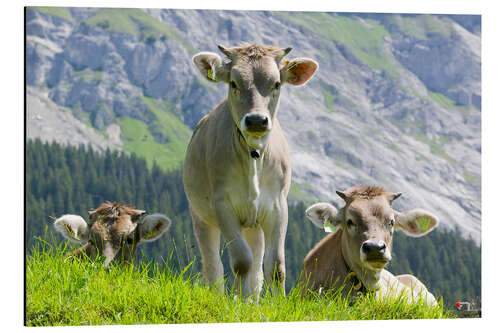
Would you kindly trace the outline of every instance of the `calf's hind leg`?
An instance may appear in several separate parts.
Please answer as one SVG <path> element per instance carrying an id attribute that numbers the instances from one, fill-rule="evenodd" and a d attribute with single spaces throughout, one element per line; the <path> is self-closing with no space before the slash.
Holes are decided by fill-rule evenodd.
<path id="1" fill-rule="evenodd" d="M 190 209 L 193 225 L 194 232 L 198 245 L 202 259 L 203 276 L 207 285 L 211 286 L 214 285 L 223 292 L 224 289 L 223 273 L 224 274 L 222 262 L 220 256 L 220 232 L 217 228 L 205 223 Z"/>

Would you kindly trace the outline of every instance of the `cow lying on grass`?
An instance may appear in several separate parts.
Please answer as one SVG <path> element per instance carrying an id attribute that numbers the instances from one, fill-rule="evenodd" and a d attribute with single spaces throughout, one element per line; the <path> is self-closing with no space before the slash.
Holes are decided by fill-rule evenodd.
<path id="1" fill-rule="evenodd" d="M 139 219 L 145 215 L 145 211 L 135 209 L 131 206 L 114 202 L 106 202 L 96 209 L 89 212 L 90 225 L 79 215 L 64 215 L 55 220 L 54 225 L 56 230 L 69 240 L 77 242 L 87 242 L 83 246 L 73 251 L 70 255 L 78 257 L 85 256 L 95 259 L 99 254 L 105 257 L 104 266 L 107 267 L 112 260 L 121 261 L 128 264 L 135 258 L 138 245 L 145 242 L 151 242 L 159 238 L 171 225 L 169 218 L 161 214 L 146 215 L 140 223 Z"/>
<path id="2" fill-rule="evenodd" d="M 430 305 L 437 304 L 435 298 L 417 278 L 408 274 L 395 276 L 383 268 L 391 261 L 391 254 L 393 231 L 399 229 L 409 236 L 418 237 L 425 235 L 437 226 L 439 220 L 432 214 L 420 209 L 398 212 L 391 207 L 392 202 L 399 197 L 402 193 L 392 193 L 378 187 L 366 186 L 356 186 L 344 192 L 336 191 L 345 202 L 345 206 L 339 211 L 329 203 L 318 203 L 311 206 L 306 210 L 306 215 L 316 226 L 334 231 L 319 242 L 307 255 L 304 261 L 304 269 L 301 280 L 307 290 L 337 290 L 345 283 L 342 292 L 344 296 L 351 290 L 351 295 L 368 291 L 376 291 L 376 297 L 395 296 L 405 293 L 410 301 L 416 301 L 421 297 Z"/>

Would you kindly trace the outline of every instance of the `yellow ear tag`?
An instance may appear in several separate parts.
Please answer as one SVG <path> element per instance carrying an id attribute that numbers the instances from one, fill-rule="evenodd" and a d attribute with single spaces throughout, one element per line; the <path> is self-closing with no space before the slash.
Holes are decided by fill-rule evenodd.
<path id="1" fill-rule="evenodd" d="M 289 62 L 288 60 L 284 60 L 285 67 L 286 66 L 290 63 Z"/>
<path id="2" fill-rule="evenodd" d="M 331 221 L 328 220 L 324 222 L 324 231 L 327 233 L 331 233 L 336 231 L 336 226 L 329 222 Z"/>
<path id="3" fill-rule="evenodd" d="M 430 226 L 431 221 L 429 217 L 421 217 L 416 220 L 417 228 L 418 226 L 419 230 L 424 232 L 428 230 Z"/>
<path id="4" fill-rule="evenodd" d="M 68 225 L 64 224 L 64 226 L 68 233 L 68 236 L 78 241 L 80 240 L 80 239 L 77 234 L 77 232 L 72 230 Z"/>
<path id="5" fill-rule="evenodd" d="M 215 71 L 211 70 L 213 69 L 208 69 L 208 73 L 207 74 L 210 79 L 216 82 L 217 82 L 216 74 Z"/>

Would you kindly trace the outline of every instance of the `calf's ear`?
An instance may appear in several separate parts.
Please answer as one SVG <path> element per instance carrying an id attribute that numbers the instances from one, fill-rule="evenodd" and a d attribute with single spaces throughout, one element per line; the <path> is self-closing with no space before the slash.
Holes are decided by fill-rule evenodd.
<path id="1" fill-rule="evenodd" d="M 54 228 L 65 238 L 74 242 L 84 242 L 88 240 L 89 234 L 89 228 L 86 222 L 81 216 L 77 215 L 66 214 L 60 217 L 54 221 Z"/>
<path id="2" fill-rule="evenodd" d="M 140 218 L 146 214 L 146 211 L 142 210 L 138 210 L 136 209 L 132 211 L 131 214 L 132 221 L 135 222 Z"/>
<path id="3" fill-rule="evenodd" d="M 319 228 L 325 229 L 326 232 L 333 232 L 339 226 L 342 221 L 342 217 L 336 208 L 332 205 L 328 203 L 320 202 L 322 203 L 317 203 L 307 208 L 305 212 L 307 217 L 313 224 Z"/>
<path id="4" fill-rule="evenodd" d="M 416 209 L 402 212 L 395 212 L 395 219 L 396 221 L 395 228 L 401 230 L 406 234 L 413 237 L 420 237 L 428 233 L 436 227 L 439 223 L 438 218 L 433 214 L 422 209 Z"/>
<path id="5" fill-rule="evenodd" d="M 220 56 L 214 53 L 210 52 L 202 52 L 195 55 L 192 59 L 195 64 L 197 68 L 204 78 L 211 82 L 217 82 L 221 81 L 228 82 L 229 80 L 229 68 L 223 62 Z"/>
<path id="6" fill-rule="evenodd" d="M 314 74 L 318 68 L 318 64 L 314 60 L 307 58 L 296 58 L 290 61 L 285 61 L 285 65 L 280 69 L 281 83 L 289 83 L 293 85 L 299 86 L 305 84 Z"/>
<path id="7" fill-rule="evenodd" d="M 146 216 L 140 224 L 138 225 L 139 231 L 140 242 L 151 242 L 156 240 L 170 227 L 171 223 L 170 219 L 166 216 L 162 214 L 152 214 Z"/>

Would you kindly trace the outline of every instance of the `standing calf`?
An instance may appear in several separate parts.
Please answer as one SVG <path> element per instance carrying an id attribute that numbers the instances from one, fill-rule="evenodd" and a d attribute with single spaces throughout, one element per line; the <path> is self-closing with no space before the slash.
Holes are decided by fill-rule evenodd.
<path id="1" fill-rule="evenodd" d="M 289 190 L 291 174 L 288 147 L 277 118 L 280 91 L 283 84 L 301 85 L 310 79 L 318 67 L 315 61 L 304 58 L 297 58 L 280 65 L 282 59 L 292 48 L 285 49 L 272 46 L 244 45 L 228 49 L 218 46 L 228 59 L 225 63 L 216 53 L 204 52 L 194 55 L 193 60 L 203 77 L 212 82 L 223 82 L 228 84 L 228 97 L 198 122 L 189 144 L 184 165 L 183 180 L 192 218 L 194 230 L 202 258 L 203 274 L 208 285 L 218 284 L 223 290 L 223 268 L 220 256 L 220 238 L 221 232 L 228 245 L 231 269 L 235 275 L 235 284 L 244 298 L 254 294 L 258 297 L 263 281 L 262 262 L 267 283 L 276 280 L 284 293 L 285 269 L 284 247 L 288 218 L 286 198 Z"/>
<path id="2" fill-rule="evenodd" d="M 105 257 L 104 267 L 107 267 L 112 260 L 121 261 L 129 263 L 135 258 L 138 245 L 145 242 L 151 242 L 159 238 L 171 225 L 171 221 L 165 215 L 155 214 L 145 216 L 142 222 L 138 223 L 139 219 L 144 216 L 145 211 L 135 209 L 131 206 L 119 203 L 106 202 L 93 211 L 89 211 L 90 227 L 80 215 L 63 215 L 54 222 L 55 229 L 69 240 L 77 242 L 87 242 L 83 246 L 72 252 L 72 256 L 87 256 L 95 259 L 99 254 Z"/>
<path id="3" fill-rule="evenodd" d="M 321 288 L 325 290 L 336 290 L 345 283 L 343 291 L 344 296 L 352 288 L 356 291 L 371 291 L 376 290 L 376 297 L 406 293 L 410 300 L 415 301 L 420 297 L 425 299 L 428 304 L 436 304 L 435 298 L 418 279 L 408 274 L 396 276 L 384 269 L 391 259 L 392 240 L 394 230 L 400 229 L 406 234 L 413 237 L 419 237 L 425 235 L 437 226 L 439 220 L 432 214 L 420 209 L 398 212 L 391 207 L 392 202 L 399 197 L 402 193 L 392 193 L 378 187 L 364 186 L 358 186 L 343 192 L 337 191 L 338 195 L 345 201 L 345 206 L 339 211 L 329 203 L 318 203 L 311 206 L 306 210 L 306 215 L 316 226 L 323 228 L 328 221 L 336 231 L 322 239 L 307 255 L 304 261 L 302 280 L 307 289 L 317 291 Z"/>

